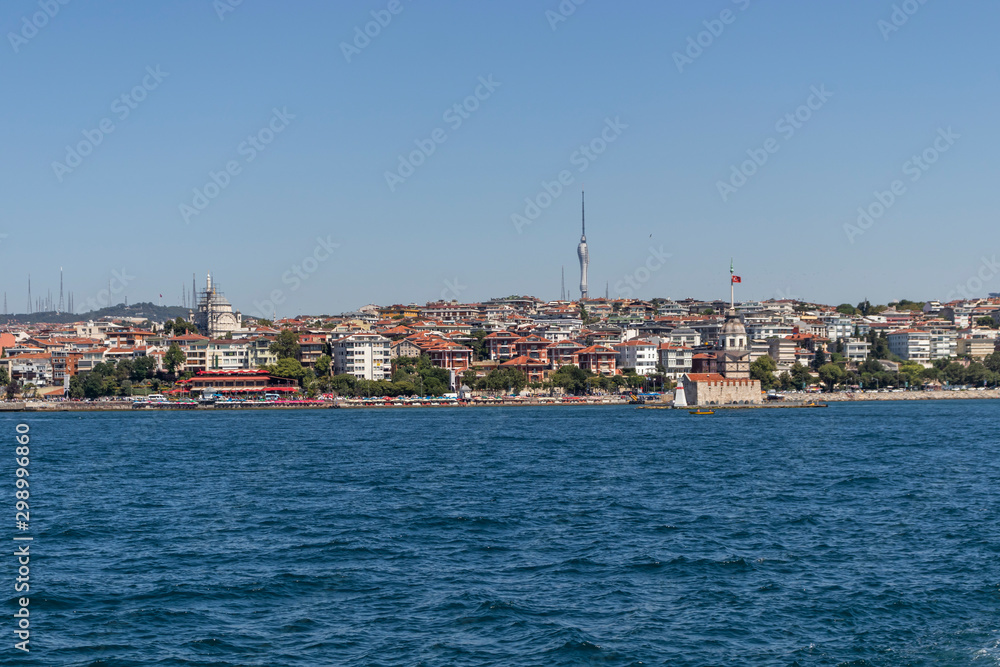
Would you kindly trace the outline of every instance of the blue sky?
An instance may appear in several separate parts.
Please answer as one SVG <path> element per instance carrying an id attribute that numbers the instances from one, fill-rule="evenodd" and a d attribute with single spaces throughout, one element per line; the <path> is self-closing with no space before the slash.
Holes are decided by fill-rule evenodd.
<path id="1" fill-rule="evenodd" d="M 205 0 L 60 5 L 52 17 L 37 18 L 47 1 L 11 0 L 3 4 L 0 78 L 5 94 L 0 173 L 3 185 L 0 256 L 9 312 L 23 312 L 29 271 L 35 296 L 57 290 L 60 265 L 80 309 L 118 272 L 127 284 L 113 299 L 181 301 L 181 289 L 211 270 L 235 307 L 254 315 L 275 295 L 277 315 L 342 312 L 365 304 L 485 299 L 517 293 L 557 299 L 562 265 L 576 295 L 579 190 L 586 186 L 591 293 L 641 297 L 716 298 L 727 295 L 730 256 L 743 279 L 738 298 L 794 297 L 831 303 L 953 296 L 997 250 L 995 218 L 1000 191 L 992 181 L 1000 131 L 995 119 L 1000 90 L 994 38 L 1000 7 L 990 2 L 842 2 L 574 2 L 540 1 L 475 2 L 401 0 L 392 15 L 389 0 L 344 3 Z M 518 226 L 511 220 L 563 172 L 567 185 L 530 224 Z M 405 179 L 386 181 L 418 144 L 435 147 Z M 609 123 L 616 127 L 602 153 L 584 159 L 579 148 L 599 139 Z M 859 207 L 876 212 L 895 182 L 899 195 L 863 228 L 857 224 Z M 374 16 L 387 21 L 370 40 L 345 51 Z M 731 170 L 761 153 L 743 183 Z M 1000 290 L 999 275 L 982 280 L 979 294 Z M 935 161 L 915 170 L 908 161 L 926 151 Z M 672 255 L 654 271 L 644 268 L 653 254 Z M 85 156 L 66 155 L 83 141 Z M 797 128 L 781 119 L 798 111 Z M 447 110 L 465 103 L 464 118 Z"/>

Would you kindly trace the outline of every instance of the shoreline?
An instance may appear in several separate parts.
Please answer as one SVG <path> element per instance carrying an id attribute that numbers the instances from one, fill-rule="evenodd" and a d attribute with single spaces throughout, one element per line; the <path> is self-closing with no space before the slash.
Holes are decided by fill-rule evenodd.
<path id="1" fill-rule="evenodd" d="M 460 404 L 452 403 L 401 405 L 397 404 L 336 402 L 293 404 L 188 405 L 171 405 L 136 408 L 129 402 L 104 402 L 92 403 L 25 401 L 0 403 L 0 412 L 99 412 L 112 411 L 147 412 L 281 410 L 375 409 L 432 409 L 451 408 L 528 407 L 631 406 L 640 409 L 693 409 L 698 406 L 673 406 L 671 401 L 652 401 L 645 404 L 633 404 L 608 397 L 594 400 L 584 400 L 567 402 L 526 400 Z M 995 389 L 952 391 L 918 391 L 875 393 L 846 392 L 813 394 L 792 393 L 786 395 L 789 399 L 753 405 L 701 406 L 711 409 L 741 409 L 804 408 L 808 402 L 827 403 L 890 401 L 1000 399 L 1000 388 Z"/>

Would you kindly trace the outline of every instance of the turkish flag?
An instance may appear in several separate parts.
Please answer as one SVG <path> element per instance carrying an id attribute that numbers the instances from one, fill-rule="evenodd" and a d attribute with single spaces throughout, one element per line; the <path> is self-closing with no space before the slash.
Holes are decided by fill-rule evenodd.
<path id="1" fill-rule="evenodd" d="M 736 275 L 732 276 L 732 283 L 741 283 L 741 277 L 739 276 L 734 276 Z"/>

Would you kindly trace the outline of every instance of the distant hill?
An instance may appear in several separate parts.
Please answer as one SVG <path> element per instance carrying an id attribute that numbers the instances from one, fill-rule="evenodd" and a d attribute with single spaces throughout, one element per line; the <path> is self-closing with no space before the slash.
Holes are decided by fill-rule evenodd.
<path id="1" fill-rule="evenodd" d="M 178 306 L 159 306 L 150 302 L 142 302 L 126 306 L 122 303 L 97 310 L 84 313 L 69 313 L 43 312 L 28 314 L 17 314 L 5 316 L 0 316 L 0 322 L 24 324 L 41 323 L 68 323 L 109 318 L 134 317 L 142 317 L 155 322 L 162 322 L 168 319 L 187 318 L 189 314 L 189 309 Z"/>

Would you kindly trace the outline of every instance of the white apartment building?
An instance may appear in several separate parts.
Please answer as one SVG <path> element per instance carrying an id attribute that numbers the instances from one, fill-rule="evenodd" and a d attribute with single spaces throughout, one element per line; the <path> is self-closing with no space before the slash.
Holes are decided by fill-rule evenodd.
<path id="1" fill-rule="evenodd" d="M 848 338 L 843 342 L 844 355 L 849 362 L 860 363 L 864 361 L 869 356 L 871 344 L 865 339 Z"/>
<path id="2" fill-rule="evenodd" d="M 855 325 L 853 320 L 840 314 L 825 314 L 820 316 L 820 319 L 825 322 L 827 329 L 826 336 L 832 340 L 851 338 L 854 334 Z"/>
<path id="3" fill-rule="evenodd" d="M 681 377 L 686 373 L 690 373 L 692 368 L 692 359 L 694 351 L 690 347 L 663 342 L 659 346 L 659 363 L 665 367 L 667 376 L 675 379 Z"/>
<path id="4" fill-rule="evenodd" d="M 685 327 L 680 327 L 671 331 L 668 337 L 671 345 L 678 346 L 696 347 L 702 343 L 702 335 L 697 331 L 691 328 Z"/>
<path id="5" fill-rule="evenodd" d="M 787 338 L 772 338 L 768 340 L 769 351 L 768 353 L 780 369 L 790 368 L 796 361 L 796 345 L 795 341 Z"/>
<path id="6" fill-rule="evenodd" d="M 957 335 L 955 331 L 943 329 L 933 329 L 930 333 L 930 345 L 929 356 L 930 360 L 957 356 Z"/>
<path id="7" fill-rule="evenodd" d="M 354 375 L 357 379 L 376 380 L 391 380 L 390 340 L 378 334 L 364 333 L 355 333 L 331 342 L 333 353 L 333 371 L 334 375 L 347 374 Z"/>
<path id="8" fill-rule="evenodd" d="M 791 325 L 779 322 L 769 321 L 761 322 L 749 322 L 746 326 L 747 333 L 749 338 L 755 340 L 765 340 L 773 338 L 783 338 L 793 334 L 794 330 Z"/>
<path id="9" fill-rule="evenodd" d="M 889 333 L 887 337 L 890 352 L 905 360 L 925 364 L 929 363 L 930 357 L 930 332 L 912 329 L 904 329 Z"/>
<path id="10" fill-rule="evenodd" d="M 654 374 L 656 370 L 656 366 L 659 361 L 658 354 L 658 343 L 644 340 L 630 340 L 626 342 L 617 344 L 613 346 L 618 355 L 617 362 L 618 368 L 634 368 L 636 373 L 643 376 Z"/>
<path id="11" fill-rule="evenodd" d="M 250 356 L 250 343 L 245 340 L 235 340 L 221 339 L 208 341 L 205 347 L 205 359 L 208 370 L 237 370 L 250 368 L 249 360 Z"/>

